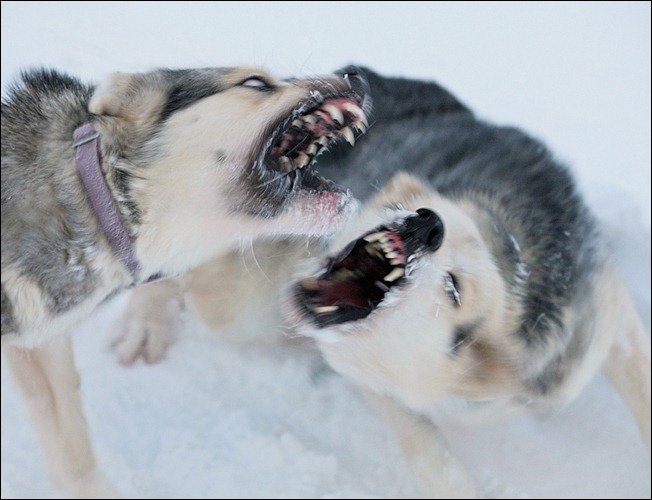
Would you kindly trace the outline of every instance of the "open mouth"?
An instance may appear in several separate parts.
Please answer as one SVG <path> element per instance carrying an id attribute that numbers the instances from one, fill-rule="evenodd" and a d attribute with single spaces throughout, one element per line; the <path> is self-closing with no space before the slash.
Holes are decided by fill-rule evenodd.
<path id="1" fill-rule="evenodd" d="M 350 243 L 344 250 L 334 257 L 330 258 L 323 272 L 318 276 L 303 279 L 296 284 L 294 292 L 295 299 L 301 310 L 316 326 L 321 328 L 367 317 L 380 304 L 391 289 L 401 285 L 405 279 L 407 262 L 412 261 L 416 253 L 410 253 L 399 230 L 381 226 Z"/>
<path id="2" fill-rule="evenodd" d="M 268 177 L 271 173 L 271 179 L 267 182 L 283 184 L 286 189 L 293 190 L 304 188 L 319 190 L 337 188 L 333 183 L 319 176 L 313 167 L 318 156 L 334 146 L 338 141 L 346 141 L 353 147 L 358 136 L 366 131 L 368 123 L 361 105 L 361 99 L 357 96 L 333 96 L 325 97 L 314 90 L 311 100 L 293 111 L 288 117 L 279 124 L 271 135 L 258 162 L 263 177 Z"/>

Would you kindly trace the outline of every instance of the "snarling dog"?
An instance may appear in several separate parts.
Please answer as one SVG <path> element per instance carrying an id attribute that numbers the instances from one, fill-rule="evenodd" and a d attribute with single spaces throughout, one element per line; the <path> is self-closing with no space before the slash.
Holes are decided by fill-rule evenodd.
<path id="1" fill-rule="evenodd" d="M 397 165 L 419 175 L 399 173 L 367 202 L 361 214 L 331 242 L 330 250 L 289 288 L 289 317 L 297 331 L 316 340 L 327 361 L 336 370 L 361 386 L 394 430 L 427 495 L 446 498 L 475 496 L 475 488 L 447 449 L 435 425 L 447 415 L 461 421 L 467 415 L 499 407 L 545 409 L 571 401 L 602 366 L 634 414 L 645 442 L 650 446 L 650 371 L 649 340 L 616 273 L 591 213 L 584 204 L 567 169 L 560 165 L 542 144 L 518 130 L 484 123 L 438 86 L 416 82 L 383 79 L 368 72 L 379 120 L 357 149 L 341 159 L 350 178 L 372 177 L 369 172 L 381 170 L 384 177 Z M 350 182 L 354 192 L 367 191 L 366 182 Z M 404 148 L 393 141 L 403 129 Z M 382 92 L 395 96 L 390 101 Z"/>
<path id="2" fill-rule="evenodd" d="M 110 496 L 115 493 L 96 469 L 81 410 L 76 372 L 69 341 L 63 336 L 101 304 L 130 287 L 160 277 L 179 275 L 246 239 L 266 234 L 322 234 L 334 231 L 348 218 L 355 204 L 350 194 L 317 175 L 312 166 L 320 152 L 337 140 L 354 141 L 354 132 L 365 128 L 363 83 L 356 75 L 281 81 L 257 67 L 190 70 L 163 70 L 139 74 L 116 73 L 98 88 L 54 71 L 41 70 L 25 73 L 2 101 L 2 340 L 12 369 L 28 401 L 42 441 L 54 481 L 75 497 Z"/>

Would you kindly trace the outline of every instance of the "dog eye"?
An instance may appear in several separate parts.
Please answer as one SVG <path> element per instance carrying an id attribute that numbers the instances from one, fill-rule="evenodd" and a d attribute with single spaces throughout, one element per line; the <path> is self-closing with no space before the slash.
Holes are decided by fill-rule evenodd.
<path id="1" fill-rule="evenodd" d="M 449 298 L 457 307 L 461 306 L 461 296 L 459 290 L 459 283 L 455 275 L 451 273 L 447 273 L 444 277 L 444 287 L 446 294 Z"/>
<path id="2" fill-rule="evenodd" d="M 274 90 L 274 86 L 270 84 L 264 79 L 261 77 L 253 76 L 246 79 L 240 83 L 240 86 L 253 88 L 260 91 L 270 91 Z"/>

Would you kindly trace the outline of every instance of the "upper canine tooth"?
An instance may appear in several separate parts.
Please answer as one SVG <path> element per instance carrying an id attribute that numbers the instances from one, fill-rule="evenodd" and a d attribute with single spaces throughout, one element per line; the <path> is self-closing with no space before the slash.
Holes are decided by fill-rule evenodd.
<path id="1" fill-rule="evenodd" d="M 363 111 L 356 105 L 350 102 L 345 102 L 341 105 L 345 110 L 353 115 L 358 119 L 363 119 L 361 118 L 365 116 L 364 115 Z"/>
<path id="2" fill-rule="evenodd" d="M 324 104 L 322 107 L 323 110 L 330 114 L 334 121 L 338 122 L 339 124 L 343 124 L 344 122 L 344 117 L 342 113 L 339 108 L 331 104 Z"/>
<path id="3" fill-rule="evenodd" d="M 344 127 L 340 132 L 346 140 L 351 146 L 355 146 L 355 140 L 354 135 L 352 131 L 349 127 Z"/>
<path id="4" fill-rule="evenodd" d="M 310 160 L 309 156 L 302 152 L 300 152 L 294 160 L 293 163 L 294 168 L 301 168 L 305 166 Z"/>
<path id="5" fill-rule="evenodd" d="M 377 232 L 368 235 L 363 238 L 365 241 L 370 242 L 374 242 L 380 240 L 383 235 L 384 237 L 384 232 Z"/>
<path id="6" fill-rule="evenodd" d="M 395 267 L 390 273 L 386 275 L 383 279 L 388 282 L 392 282 L 403 276 L 405 274 L 404 269 L 400 267 Z"/>

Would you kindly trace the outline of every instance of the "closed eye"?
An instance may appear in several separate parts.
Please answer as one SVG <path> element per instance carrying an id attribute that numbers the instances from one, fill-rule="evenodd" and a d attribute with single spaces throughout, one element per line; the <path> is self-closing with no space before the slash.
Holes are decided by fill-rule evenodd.
<path id="1" fill-rule="evenodd" d="M 272 91 L 276 88 L 262 77 L 256 76 L 251 76 L 246 79 L 240 83 L 240 86 L 252 88 L 258 90 L 267 92 Z"/>
<path id="2" fill-rule="evenodd" d="M 456 277 L 451 273 L 446 273 L 444 276 L 444 289 L 446 294 L 456 307 L 460 307 L 462 305 L 461 300 L 460 289 L 458 281 Z"/>

